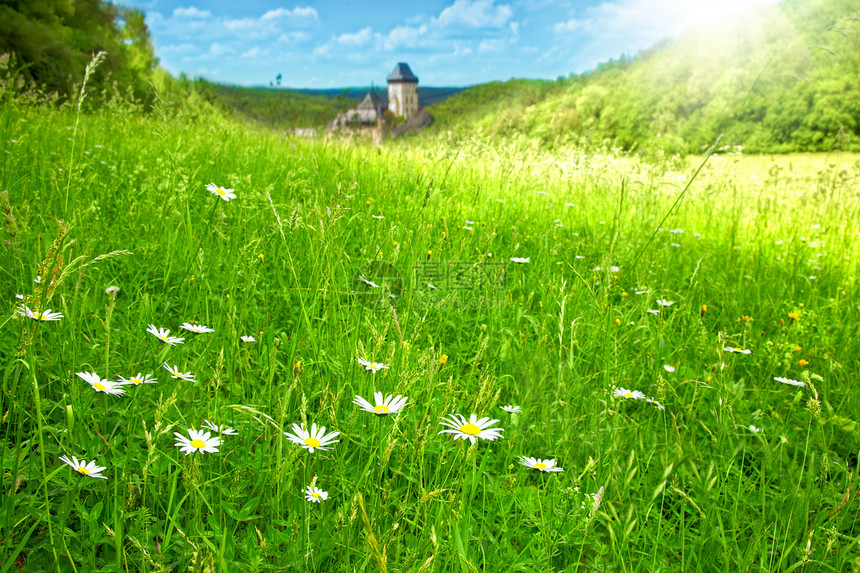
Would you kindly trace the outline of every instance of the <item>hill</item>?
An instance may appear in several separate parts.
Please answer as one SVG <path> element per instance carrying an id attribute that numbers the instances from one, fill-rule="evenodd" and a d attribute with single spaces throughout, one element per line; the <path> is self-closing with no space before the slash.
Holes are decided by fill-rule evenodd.
<path id="1" fill-rule="evenodd" d="M 575 145 L 652 151 L 701 152 L 726 131 L 725 145 L 738 145 L 751 152 L 828 151 L 837 148 L 860 149 L 860 29 L 857 5 L 853 0 L 799 0 L 759 9 L 743 18 L 685 32 L 677 40 L 664 42 L 631 58 L 623 57 L 603 64 L 594 71 L 551 82 L 520 80 L 476 86 L 429 108 L 437 121 L 430 133 L 463 137 L 478 133 L 505 138 L 525 138 L 546 147 Z"/>

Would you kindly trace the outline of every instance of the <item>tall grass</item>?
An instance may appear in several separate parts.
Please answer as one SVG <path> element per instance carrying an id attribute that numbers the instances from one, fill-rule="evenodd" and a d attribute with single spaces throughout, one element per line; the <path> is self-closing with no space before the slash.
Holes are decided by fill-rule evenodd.
<path id="1" fill-rule="evenodd" d="M 858 371 L 858 166 L 856 156 L 713 157 L 655 235 L 697 165 L 672 160 L 649 164 L 612 156 L 554 155 L 497 145 L 369 147 L 325 141 L 300 141 L 218 120 L 190 109 L 164 109 L 153 117 L 104 110 L 85 115 L 20 106 L 5 104 L 0 189 L 9 190 L 0 289 L 8 304 L 2 335 L 0 571 L 228 571 L 725 571 L 859 570 L 857 494 L 860 400 L 854 390 Z M 438 434 L 440 417 L 453 413 L 498 417 L 504 438 L 474 445 Z M 183 456 L 172 434 L 199 427 L 205 419 L 237 429 L 215 453 Z M 341 433 L 331 450 L 309 453 L 284 438 L 292 423 L 322 425 Z M 151 372 L 159 379 L 116 397 L 95 392 L 74 374 L 86 370 L 108 379 Z M 411 404 L 400 415 L 374 417 L 352 405 L 355 394 L 369 399 L 374 391 L 407 395 Z M 88 479 L 57 459 L 63 454 L 98 460 L 108 480 Z M 546 475 L 519 465 L 519 455 L 556 459 L 565 472 Z M 18 317 L 16 294 L 33 310 L 55 309 L 65 317 L 56 323 Z M 169 347 L 145 331 L 149 324 L 167 328 L 186 343 Z M 204 189 L 209 182 L 235 189 L 238 198 L 227 203 Z M 313 483 L 330 494 L 320 505 L 306 502 L 301 490 Z M 642 392 L 665 407 L 612 395 L 621 387 Z M 161 366 L 166 362 L 196 375 L 196 382 L 173 380 Z M 178 330 L 183 321 L 211 326 L 214 334 L 194 334 Z M 391 365 L 374 374 L 357 364 L 357 357 Z M 804 381 L 804 388 L 779 383 L 774 376 Z M 506 403 L 523 407 L 518 415 L 501 411 Z"/>

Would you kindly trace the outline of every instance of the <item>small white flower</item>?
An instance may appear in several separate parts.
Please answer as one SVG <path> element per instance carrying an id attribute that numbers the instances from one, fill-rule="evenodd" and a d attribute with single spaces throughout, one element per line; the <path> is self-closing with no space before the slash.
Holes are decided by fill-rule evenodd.
<path id="1" fill-rule="evenodd" d="M 386 218 L 382 215 L 371 215 L 373 218 L 378 219 L 383 219 Z"/>
<path id="2" fill-rule="evenodd" d="M 761 432 L 761 429 L 753 425 L 750 425 L 749 428 L 752 432 L 757 433 Z"/>
<path id="3" fill-rule="evenodd" d="M 59 459 L 77 471 L 79 474 L 87 476 L 91 478 L 106 479 L 108 478 L 100 473 L 107 468 L 103 467 L 97 466 L 94 460 L 88 463 L 84 459 L 79 460 L 73 455 L 70 460 L 66 455 L 58 457 Z"/>
<path id="4" fill-rule="evenodd" d="M 250 336 L 244 335 L 239 338 L 244 342 L 249 343 L 257 342 L 254 336 Z"/>
<path id="5" fill-rule="evenodd" d="M 516 257 L 512 257 L 509 259 L 513 262 L 522 264 L 529 263 L 530 261 L 530 257 L 522 258 Z"/>
<path id="6" fill-rule="evenodd" d="M 150 324 L 147 329 L 147 332 L 151 333 L 162 341 L 168 344 L 172 345 L 179 344 L 183 343 L 184 338 L 174 337 L 169 336 L 170 330 L 161 328 L 156 328 L 154 325 Z"/>
<path id="7" fill-rule="evenodd" d="M 652 404 L 660 410 L 662 411 L 666 408 L 656 400 L 649 398 L 646 397 L 645 400 L 647 403 Z"/>
<path id="8" fill-rule="evenodd" d="M 218 448 L 222 443 L 221 439 L 217 437 L 212 437 L 210 432 L 204 432 L 193 429 L 187 429 L 188 436 L 175 432 L 176 441 L 174 445 L 187 455 L 197 452 L 200 453 L 215 453 L 219 451 Z"/>
<path id="9" fill-rule="evenodd" d="M 454 440 L 461 439 L 466 440 L 470 440 L 472 444 L 476 443 L 476 438 L 485 439 L 491 441 L 501 437 L 502 428 L 491 428 L 491 426 L 500 420 L 492 420 L 488 417 L 478 419 L 476 415 L 472 413 L 468 421 L 464 416 L 457 414 L 452 414 L 447 419 L 443 417 L 440 424 L 446 426 L 451 429 L 441 430 L 438 434 L 447 433 L 454 434 Z"/>
<path id="10" fill-rule="evenodd" d="M 210 183 L 206 185 L 206 189 L 212 193 L 220 196 L 223 200 L 228 201 L 237 197 L 233 189 L 224 188 L 216 185 L 214 183 Z"/>
<path id="11" fill-rule="evenodd" d="M 358 276 L 359 280 L 360 280 L 372 288 L 379 288 L 379 285 L 376 284 L 360 275 Z"/>
<path id="12" fill-rule="evenodd" d="M 101 392 L 112 395 L 117 396 L 124 394 L 126 391 L 121 388 L 121 384 L 114 382 L 102 379 L 95 373 L 85 372 L 80 372 L 75 374 L 85 381 L 97 392 Z"/>
<path id="13" fill-rule="evenodd" d="M 125 385 L 131 385 L 154 384 L 158 381 L 150 374 L 144 375 L 138 372 L 138 374 L 127 379 L 119 375 L 120 384 Z"/>
<path id="14" fill-rule="evenodd" d="M 474 229 L 473 227 L 464 225 L 463 228 L 464 230 L 473 231 Z"/>
<path id="15" fill-rule="evenodd" d="M 179 327 L 195 333 L 209 333 L 214 332 L 214 329 L 201 325 L 192 324 L 187 322 L 185 322 Z"/>
<path id="16" fill-rule="evenodd" d="M 359 406 L 362 410 L 379 415 L 394 414 L 400 412 L 407 404 L 407 397 L 399 395 L 395 396 L 389 394 L 383 401 L 383 396 L 381 392 L 374 392 L 374 399 L 375 405 L 360 396 L 356 395 L 353 403 Z"/>
<path id="17" fill-rule="evenodd" d="M 291 425 L 294 433 L 282 432 L 288 439 L 313 453 L 316 448 L 323 451 L 331 449 L 329 446 L 340 441 L 332 439 L 338 436 L 341 432 L 332 432 L 326 435 L 324 426 L 318 428 L 315 422 L 311 427 L 310 433 L 302 426 L 295 424 Z"/>
<path id="18" fill-rule="evenodd" d="M 556 466 L 556 462 L 555 459 L 537 459 L 537 458 L 521 456 L 519 459 L 521 464 L 527 467 L 541 471 L 550 473 L 563 472 L 562 468 Z"/>
<path id="19" fill-rule="evenodd" d="M 625 388 L 621 387 L 612 392 L 614 397 L 622 397 L 628 399 L 646 399 L 646 396 L 642 392 L 637 390 L 635 391 L 629 390 Z"/>
<path id="20" fill-rule="evenodd" d="M 120 291 L 120 288 L 116 286 L 110 286 L 105 289 L 105 293 L 110 295 L 114 295 Z"/>
<path id="21" fill-rule="evenodd" d="M 365 366 L 366 370 L 372 371 L 374 373 L 382 369 L 389 369 L 389 365 L 381 363 L 370 362 L 365 360 L 361 358 L 356 358 L 357 362 L 362 365 Z"/>
<path id="22" fill-rule="evenodd" d="M 24 316 L 39 321 L 58 321 L 64 317 L 61 313 L 52 312 L 50 308 L 43 312 L 33 311 L 26 306 L 24 306 L 24 311 L 19 310 L 18 312 L 20 316 Z"/>
<path id="23" fill-rule="evenodd" d="M 732 347 L 725 347 L 723 350 L 727 352 L 734 353 L 751 354 L 753 350 L 749 349 L 739 349 Z"/>
<path id="24" fill-rule="evenodd" d="M 620 267 L 616 266 L 610 266 L 610 271 L 613 272 L 618 272 L 620 271 Z"/>
<path id="25" fill-rule="evenodd" d="M 508 413 L 519 413 L 521 412 L 521 408 L 520 406 L 512 405 L 508 405 L 504 406 L 499 407 L 504 411 Z"/>
<path id="26" fill-rule="evenodd" d="M 238 435 L 238 432 L 234 429 L 221 425 L 214 424 L 208 420 L 204 420 L 203 426 L 212 431 L 218 434 L 223 435 Z"/>
<path id="27" fill-rule="evenodd" d="M 665 371 L 671 373 L 675 372 L 675 367 L 674 367 L 670 365 L 664 365 L 663 367 Z"/>
<path id="28" fill-rule="evenodd" d="M 685 231 L 683 229 L 677 228 L 675 229 L 671 229 L 670 228 L 669 233 L 678 234 L 683 234 Z"/>
<path id="29" fill-rule="evenodd" d="M 660 311 L 659 309 L 648 309 L 647 312 L 653 314 L 653 315 L 657 315 L 661 312 Z"/>
<path id="30" fill-rule="evenodd" d="M 15 297 L 20 300 L 23 300 L 24 298 L 24 296 L 20 294 L 15 294 Z"/>
<path id="31" fill-rule="evenodd" d="M 660 306 L 667 307 L 672 305 L 676 302 L 664 299 L 658 299 L 654 302 Z"/>
<path id="32" fill-rule="evenodd" d="M 796 386 L 804 387 L 805 383 L 801 381 L 791 379 L 784 377 L 774 377 L 774 380 L 786 384 Z"/>
<path id="33" fill-rule="evenodd" d="M 181 379 L 187 381 L 195 381 L 195 376 L 189 372 L 184 373 L 179 370 L 177 366 L 170 367 L 166 362 L 163 366 L 171 375 L 173 379 Z"/>
<path id="34" fill-rule="evenodd" d="M 42 276 L 38 275 L 37 276 L 34 280 L 35 283 L 40 284 L 41 282 L 41 277 Z"/>
<path id="35" fill-rule="evenodd" d="M 328 498 L 328 493 L 316 487 L 308 486 L 303 492 L 305 496 L 307 501 L 315 503 L 320 503 Z"/>
<path id="36" fill-rule="evenodd" d="M 427 283 L 428 288 L 430 288 L 432 290 L 438 290 L 436 286 L 432 285 L 431 283 Z"/>

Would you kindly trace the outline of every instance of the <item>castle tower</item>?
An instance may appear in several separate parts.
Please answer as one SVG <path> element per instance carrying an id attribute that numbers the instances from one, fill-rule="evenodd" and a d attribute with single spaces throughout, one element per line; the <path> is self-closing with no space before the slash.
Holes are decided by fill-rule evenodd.
<path id="1" fill-rule="evenodd" d="M 409 67 L 407 63 L 398 63 L 395 67 L 391 74 L 387 75 L 388 87 L 388 109 L 396 116 L 402 116 L 408 119 L 416 114 L 419 108 L 417 87 L 418 83 L 418 78 L 414 75 Z"/>

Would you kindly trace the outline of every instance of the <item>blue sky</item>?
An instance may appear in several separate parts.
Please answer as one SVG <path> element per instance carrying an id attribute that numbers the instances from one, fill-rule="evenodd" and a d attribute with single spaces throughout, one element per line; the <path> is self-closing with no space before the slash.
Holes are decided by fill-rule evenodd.
<path id="1" fill-rule="evenodd" d="M 280 72 L 283 86 L 302 88 L 346 87 L 385 83 L 385 78 L 397 62 L 407 61 L 424 86 L 462 86 L 515 77 L 554 79 L 564 74 L 584 72 L 607 60 L 625 53 L 631 55 L 683 30 L 727 18 L 742 18 L 745 10 L 761 4 L 773 4 L 776 0 L 437 0 L 359 2 L 346 0 L 243 0 L 126 0 L 122 3 L 144 9 L 161 65 L 175 75 L 201 76 L 214 81 L 243 85 L 268 85 Z"/>

